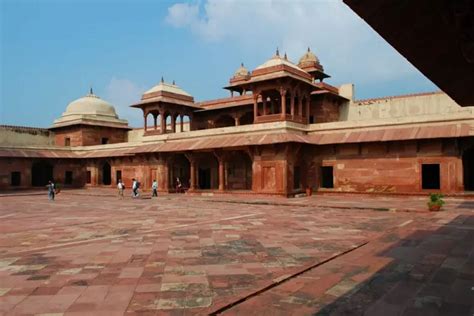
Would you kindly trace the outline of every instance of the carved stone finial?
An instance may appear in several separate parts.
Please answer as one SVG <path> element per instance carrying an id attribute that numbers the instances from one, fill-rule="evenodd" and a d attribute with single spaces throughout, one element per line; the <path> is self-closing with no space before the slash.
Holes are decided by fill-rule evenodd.
<path id="1" fill-rule="evenodd" d="M 177 85 L 175 83 L 175 80 L 173 80 L 172 83 L 173 85 Z"/>
<path id="2" fill-rule="evenodd" d="M 93 89 L 91 85 L 90 89 L 90 93 L 88 94 L 93 95 Z"/>
<path id="3" fill-rule="evenodd" d="M 162 75 L 161 79 L 161 83 L 164 83 L 164 79 Z"/>
<path id="4" fill-rule="evenodd" d="M 276 52 L 276 56 L 279 56 L 279 50 L 277 46 Z"/>
<path id="5" fill-rule="evenodd" d="M 244 63 L 242 61 L 241 63 L 241 67 L 244 67 Z"/>
<path id="6" fill-rule="evenodd" d="M 310 52 L 310 47 L 308 45 L 307 52 Z"/>
<path id="7" fill-rule="evenodd" d="M 288 60 L 286 52 L 285 51 L 284 58 L 286 60 Z"/>

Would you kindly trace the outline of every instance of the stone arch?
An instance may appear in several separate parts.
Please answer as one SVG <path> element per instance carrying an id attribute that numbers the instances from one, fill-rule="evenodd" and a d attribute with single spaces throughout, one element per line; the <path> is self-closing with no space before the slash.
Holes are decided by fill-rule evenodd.
<path id="1" fill-rule="evenodd" d="M 190 165 L 189 161 L 184 154 L 174 154 L 168 163 L 169 179 L 169 188 L 170 192 L 176 192 L 177 186 L 177 179 L 178 177 L 184 189 L 190 188 Z"/>

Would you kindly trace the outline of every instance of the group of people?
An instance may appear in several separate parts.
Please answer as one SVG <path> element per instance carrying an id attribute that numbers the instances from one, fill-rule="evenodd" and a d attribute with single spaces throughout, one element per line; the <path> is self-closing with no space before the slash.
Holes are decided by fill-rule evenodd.
<path id="1" fill-rule="evenodd" d="M 54 201 L 56 194 L 60 192 L 53 180 L 49 180 L 46 186 L 48 191 L 48 196 L 49 200 Z M 137 179 L 133 178 L 132 181 L 132 198 L 137 198 L 141 195 L 139 191 L 141 184 Z M 118 194 L 121 199 L 123 199 L 124 195 L 125 186 L 122 180 L 119 179 L 117 184 Z M 155 178 L 151 185 L 152 191 L 152 197 L 158 197 L 158 184 Z M 179 178 L 176 178 L 176 192 L 180 193 L 184 192 L 184 188 Z"/>
<path id="2" fill-rule="evenodd" d="M 133 178 L 132 181 L 132 198 L 138 198 L 140 195 L 139 189 L 140 189 L 141 184 L 137 179 Z M 118 193 L 118 194 L 121 199 L 123 199 L 124 195 L 125 186 L 122 180 L 120 178 L 117 185 Z M 158 197 L 158 184 L 155 178 L 152 183 L 151 190 L 152 188 L 152 197 Z M 176 179 L 176 192 L 184 192 L 184 188 L 178 176 Z"/>

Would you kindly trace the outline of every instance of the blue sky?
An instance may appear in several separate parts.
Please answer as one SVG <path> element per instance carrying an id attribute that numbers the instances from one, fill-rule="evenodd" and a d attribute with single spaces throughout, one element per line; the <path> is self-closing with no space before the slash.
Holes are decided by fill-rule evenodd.
<path id="1" fill-rule="evenodd" d="M 86 94 L 92 85 L 96 94 L 115 105 L 119 116 L 128 120 L 132 126 L 140 126 L 142 122 L 140 111 L 127 106 L 138 101 L 142 92 L 156 84 L 162 76 L 170 83 L 173 79 L 182 88 L 193 95 L 197 101 L 228 96 L 223 88 L 242 61 L 251 70 L 271 57 L 278 46 L 281 52 L 287 52 L 290 60 L 297 62 L 308 46 L 317 54 L 327 73 L 333 76 L 326 81 L 335 85 L 351 82 L 355 84 L 357 99 L 434 90 L 438 89 L 390 46 L 361 19 L 339 0 L 280 0 L 213 0 L 191 1 L 98 0 L 94 1 L 76 0 L 0 0 L 1 41 L 0 46 L 1 71 L 0 84 L 0 124 L 48 127 L 62 113 L 69 102 Z"/>

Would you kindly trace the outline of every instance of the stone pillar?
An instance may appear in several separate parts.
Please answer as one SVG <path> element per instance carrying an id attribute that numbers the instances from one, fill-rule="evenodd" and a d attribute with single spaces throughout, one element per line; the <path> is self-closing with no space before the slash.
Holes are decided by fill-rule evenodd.
<path id="1" fill-rule="evenodd" d="M 194 191 L 196 188 L 196 163 L 194 159 L 193 158 L 190 162 L 190 185 L 189 189 L 190 191 Z"/>
<path id="2" fill-rule="evenodd" d="M 281 107 L 281 119 L 285 120 L 286 118 L 286 90 L 282 89 L 280 89 Z"/>
<path id="3" fill-rule="evenodd" d="M 298 96 L 298 112 L 301 117 L 303 115 L 302 108 L 302 100 L 301 96 Z"/>
<path id="4" fill-rule="evenodd" d="M 291 93 L 290 99 L 291 115 L 294 116 L 295 114 L 295 110 L 294 93 Z"/>
<path id="5" fill-rule="evenodd" d="M 147 129 L 147 114 L 149 113 L 145 113 L 144 116 L 144 131 L 148 130 Z"/>
<path id="6" fill-rule="evenodd" d="M 267 102 L 266 97 L 262 95 L 263 112 L 263 115 L 267 115 Z"/>
<path id="7" fill-rule="evenodd" d="M 180 125 L 180 132 L 183 132 L 184 130 L 184 125 L 183 118 L 184 120 L 184 115 L 180 115 L 180 122 L 181 120 Z"/>
<path id="8" fill-rule="evenodd" d="M 310 112 L 310 99 L 307 95 L 306 100 L 306 124 L 309 124 Z"/>
<path id="9" fill-rule="evenodd" d="M 157 115 L 153 115 L 154 121 L 154 130 L 158 129 L 157 128 Z"/>
<path id="10" fill-rule="evenodd" d="M 176 133 L 176 115 L 172 114 L 174 115 L 171 115 L 171 125 L 172 133 Z"/>
<path id="11" fill-rule="evenodd" d="M 161 119 L 160 123 L 161 125 L 161 134 L 165 134 L 166 132 L 166 122 L 165 115 L 164 111 L 160 111 Z"/>
<path id="12" fill-rule="evenodd" d="M 258 95 L 254 94 L 253 98 L 254 106 L 254 123 L 256 123 L 258 115 Z"/>
<path id="13" fill-rule="evenodd" d="M 239 126 L 240 124 L 240 118 L 237 116 L 234 117 L 235 122 L 235 126 Z"/>
<path id="14" fill-rule="evenodd" d="M 225 174 L 224 176 L 225 170 L 225 166 L 224 159 L 221 157 L 222 158 L 218 159 L 219 167 L 218 166 L 219 172 L 219 180 L 218 178 L 219 184 L 219 191 L 224 191 L 225 187 Z"/>

